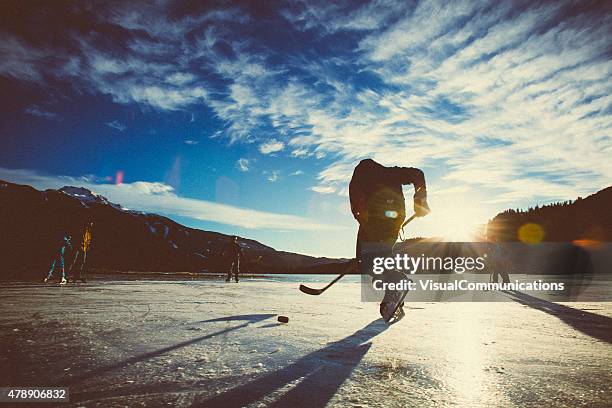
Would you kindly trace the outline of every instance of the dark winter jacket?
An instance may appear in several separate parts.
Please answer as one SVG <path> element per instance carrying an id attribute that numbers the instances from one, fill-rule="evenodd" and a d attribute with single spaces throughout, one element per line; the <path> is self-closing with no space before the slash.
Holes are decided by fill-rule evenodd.
<path id="1" fill-rule="evenodd" d="M 364 219 L 383 219 L 396 218 L 400 224 L 405 219 L 405 201 L 401 185 L 412 184 L 420 195 L 424 195 L 426 190 L 424 174 L 420 169 L 409 167 L 386 167 L 369 158 L 360 162 L 354 170 L 349 186 L 349 192 L 352 214 L 361 223 Z"/>

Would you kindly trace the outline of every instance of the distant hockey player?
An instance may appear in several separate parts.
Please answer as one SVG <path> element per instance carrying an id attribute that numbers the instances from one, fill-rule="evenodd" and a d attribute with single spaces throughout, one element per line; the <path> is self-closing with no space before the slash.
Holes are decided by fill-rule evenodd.
<path id="1" fill-rule="evenodd" d="M 82 282 L 86 282 L 86 269 L 85 269 L 87 258 L 88 253 L 91 247 L 92 242 L 93 238 L 93 222 L 88 222 L 84 227 L 82 236 L 80 244 L 75 255 L 74 260 L 70 268 L 69 273 L 69 279 L 75 282 L 80 279 Z M 79 254 L 81 258 L 80 265 L 77 270 L 77 275 L 75 276 L 72 271 L 77 262 L 79 258 Z"/>
<path id="2" fill-rule="evenodd" d="M 388 257 L 392 255 L 392 251 L 402 225 L 406 216 L 402 185 L 410 184 L 414 185 L 414 210 L 417 217 L 423 217 L 430 212 L 427 202 L 427 194 L 424 174 L 420 169 L 408 167 L 386 167 L 369 158 L 360 162 L 354 170 L 349 187 L 349 193 L 352 213 L 359 224 L 356 249 L 356 256 L 361 274 L 373 274 L 372 264 L 374 257 Z M 387 322 L 398 316 L 403 316 L 403 301 L 406 291 L 394 291 L 386 290 L 384 298 L 380 305 L 380 313 Z M 382 276 L 382 282 L 398 282 L 406 278 L 404 274 L 395 270 L 385 272 Z"/>
<path id="3" fill-rule="evenodd" d="M 225 255 L 231 262 L 226 280 L 226 282 L 230 282 L 233 272 L 236 284 L 239 280 L 240 263 L 242 256 L 242 249 L 238 242 L 238 236 L 233 236 L 230 240 L 227 247 L 225 251 Z"/>
<path id="4" fill-rule="evenodd" d="M 57 264 L 61 269 L 61 278 L 60 285 L 66 285 L 65 264 L 64 260 L 66 248 L 70 248 L 72 250 L 71 238 L 69 233 L 64 234 L 62 243 L 52 262 L 50 270 L 47 276 L 44 280 L 45 284 L 53 276 L 53 272 Z"/>
<path id="5" fill-rule="evenodd" d="M 501 277 L 503 283 L 510 283 L 509 272 L 511 268 L 511 262 L 509 256 L 504 248 L 500 242 L 496 241 L 494 244 L 493 263 L 493 269 L 490 275 L 490 279 L 489 279 L 491 283 L 499 283 L 499 277 Z"/>

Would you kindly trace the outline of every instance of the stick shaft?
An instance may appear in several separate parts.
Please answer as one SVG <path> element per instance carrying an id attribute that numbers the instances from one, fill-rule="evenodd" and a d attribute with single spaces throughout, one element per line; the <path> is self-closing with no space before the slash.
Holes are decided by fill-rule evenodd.
<path id="1" fill-rule="evenodd" d="M 300 285 L 299 289 L 304 293 L 312 295 L 320 295 L 337 282 L 344 277 L 348 273 L 344 273 L 339 275 L 327 285 L 320 289 L 314 289 L 302 284 Z M 416 213 L 410 217 L 402 224 L 402 228 L 414 219 L 417 216 Z M 353 265 L 348 265 L 350 269 Z"/>
<path id="2" fill-rule="evenodd" d="M 417 216 L 416 213 L 412 215 L 412 216 L 405 220 L 401 227 L 402 228 L 404 227 L 410 222 Z"/>

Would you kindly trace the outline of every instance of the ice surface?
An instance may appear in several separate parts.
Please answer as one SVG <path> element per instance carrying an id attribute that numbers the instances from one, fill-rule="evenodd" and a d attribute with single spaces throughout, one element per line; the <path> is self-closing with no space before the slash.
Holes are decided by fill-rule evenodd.
<path id="1" fill-rule="evenodd" d="M 25 386 L 47 384 L 70 386 L 72 406 L 139 406 L 266 406 L 274 403 L 291 407 L 478 406 L 522 407 L 527 406 L 610 406 L 612 309 L 609 303 L 594 302 L 539 305 L 513 302 L 493 303 L 407 303 L 404 321 L 389 327 L 379 320 L 377 304 L 360 302 L 358 283 L 340 282 L 320 297 L 299 293 L 296 283 L 244 279 L 238 284 L 212 281 L 178 282 L 95 282 L 77 286 L 10 285 L 2 287 L 0 326 L 2 364 L 12 370 L 2 370 L 1 383 Z M 275 322 L 279 313 L 290 318 L 288 325 Z"/>

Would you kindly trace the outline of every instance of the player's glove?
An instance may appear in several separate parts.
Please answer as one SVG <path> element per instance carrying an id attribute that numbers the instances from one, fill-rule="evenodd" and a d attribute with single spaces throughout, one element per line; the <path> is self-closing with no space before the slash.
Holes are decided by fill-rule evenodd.
<path id="1" fill-rule="evenodd" d="M 427 192 L 425 188 L 420 188 L 415 192 L 414 197 L 414 210 L 417 217 L 423 217 L 430 213 L 430 210 L 427 203 Z"/>

